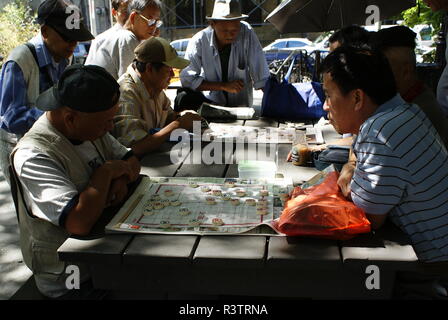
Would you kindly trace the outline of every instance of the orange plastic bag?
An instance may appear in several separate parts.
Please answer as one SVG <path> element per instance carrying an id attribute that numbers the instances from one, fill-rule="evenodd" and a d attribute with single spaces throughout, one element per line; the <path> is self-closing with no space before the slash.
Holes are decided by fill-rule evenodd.
<path id="1" fill-rule="evenodd" d="M 307 236 L 340 240 L 348 240 L 358 234 L 370 232 L 370 224 L 364 212 L 343 196 L 337 184 L 337 180 L 339 176 L 338 172 L 334 171 L 328 174 L 324 181 L 320 184 L 303 190 L 299 186 L 294 189 L 290 200 L 286 202 L 284 209 L 276 224 L 276 228 L 281 232 L 290 236 Z"/>

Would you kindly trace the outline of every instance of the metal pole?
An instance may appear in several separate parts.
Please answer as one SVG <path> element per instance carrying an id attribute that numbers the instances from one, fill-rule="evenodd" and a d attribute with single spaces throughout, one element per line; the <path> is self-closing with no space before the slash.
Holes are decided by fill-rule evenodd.
<path id="1" fill-rule="evenodd" d="M 88 3 L 89 11 L 89 15 L 91 27 L 91 31 L 94 36 L 98 35 L 97 34 L 96 16 L 95 7 L 95 0 L 89 0 Z"/>
<path id="2" fill-rule="evenodd" d="M 196 0 L 193 0 L 193 28 L 196 29 Z"/>

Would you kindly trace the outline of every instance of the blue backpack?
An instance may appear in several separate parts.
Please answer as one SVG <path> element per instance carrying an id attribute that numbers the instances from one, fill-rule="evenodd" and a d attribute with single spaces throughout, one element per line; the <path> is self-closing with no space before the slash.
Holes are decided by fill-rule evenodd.
<path id="1" fill-rule="evenodd" d="M 291 121 L 310 119 L 319 119 L 327 114 L 323 109 L 323 105 L 325 101 L 325 97 L 322 84 L 318 82 L 296 83 L 288 83 L 296 57 L 294 58 L 285 77 L 281 83 L 273 76 L 268 79 L 265 85 L 261 113 L 262 116 Z"/>

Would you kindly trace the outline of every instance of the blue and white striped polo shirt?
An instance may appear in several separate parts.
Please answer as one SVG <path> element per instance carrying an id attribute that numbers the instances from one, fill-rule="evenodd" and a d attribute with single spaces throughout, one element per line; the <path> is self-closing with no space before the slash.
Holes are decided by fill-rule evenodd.
<path id="1" fill-rule="evenodd" d="M 448 260 L 448 153 L 435 129 L 423 111 L 416 105 L 407 103 L 398 95 L 381 106 L 377 110 L 361 127 L 353 148 L 357 158 L 357 164 L 351 185 L 353 202 L 367 213 L 380 215 L 389 213 L 392 221 L 410 236 L 415 251 L 420 261 L 431 262 Z"/>

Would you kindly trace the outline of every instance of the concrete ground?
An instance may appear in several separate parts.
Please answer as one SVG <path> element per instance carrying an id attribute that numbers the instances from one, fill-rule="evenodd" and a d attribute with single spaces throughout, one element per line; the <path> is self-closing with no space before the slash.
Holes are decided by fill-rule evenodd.
<path id="1" fill-rule="evenodd" d="M 13 202 L 10 191 L 10 188 L 2 173 L 0 171 L 0 300 L 5 300 L 11 298 L 16 291 L 25 283 L 32 274 L 23 262 L 19 242 L 19 232 L 16 215 Z"/>

